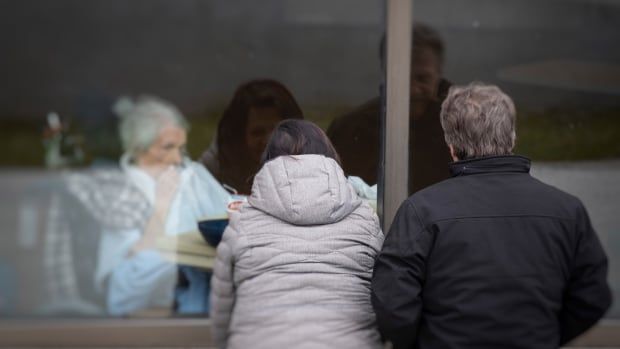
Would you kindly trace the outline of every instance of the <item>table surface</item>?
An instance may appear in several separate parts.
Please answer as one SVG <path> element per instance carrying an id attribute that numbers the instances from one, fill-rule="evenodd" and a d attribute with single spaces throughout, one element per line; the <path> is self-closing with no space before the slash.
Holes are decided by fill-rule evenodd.
<path id="1" fill-rule="evenodd" d="M 216 249 L 210 245 L 209 246 L 198 231 L 191 231 L 173 236 L 163 236 L 158 238 L 156 242 L 157 249 L 165 259 L 178 264 L 196 267 L 208 270 L 212 270 L 214 264 Z"/>

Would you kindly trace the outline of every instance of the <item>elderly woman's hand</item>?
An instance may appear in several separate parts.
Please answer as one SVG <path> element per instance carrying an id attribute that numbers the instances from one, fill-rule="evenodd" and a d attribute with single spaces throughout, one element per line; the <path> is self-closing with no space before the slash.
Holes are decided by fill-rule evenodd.
<path id="1" fill-rule="evenodd" d="M 170 207 L 178 190 L 180 180 L 180 176 L 178 170 L 171 166 L 159 175 L 156 180 L 155 199 L 153 210 L 151 217 L 147 223 L 143 235 L 134 245 L 129 252 L 129 257 L 140 251 L 154 248 L 157 237 L 165 234 L 164 229 L 169 212 Z"/>
<path id="2" fill-rule="evenodd" d="M 168 211 L 179 188 L 180 178 L 179 172 L 175 167 L 171 166 L 161 173 L 156 180 L 155 202 L 154 205 L 155 212 L 163 216 L 164 220 L 168 213 Z"/>

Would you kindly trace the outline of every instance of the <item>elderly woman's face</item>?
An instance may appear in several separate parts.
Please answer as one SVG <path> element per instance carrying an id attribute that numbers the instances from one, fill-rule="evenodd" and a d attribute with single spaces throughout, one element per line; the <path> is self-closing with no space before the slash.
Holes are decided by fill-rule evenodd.
<path id="1" fill-rule="evenodd" d="M 161 129 L 158 136 L 150 147 L 138 157 L 137 161 L 139 166 L 155 172 L 160 172 L 171 166 L 176 166 L 181 164 L 185 150 L 186 142 L 186 131 L 179 127 L 170 125 Z"/>

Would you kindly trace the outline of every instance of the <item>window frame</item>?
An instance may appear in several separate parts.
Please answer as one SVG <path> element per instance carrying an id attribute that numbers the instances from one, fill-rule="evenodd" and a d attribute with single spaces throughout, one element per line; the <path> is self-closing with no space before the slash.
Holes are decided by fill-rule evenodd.
<path id="1" fill-rule="evenodd" d="M 41 346 L 80 347 L 204 347 L 214 346 L 210 330 L 210 320 L 206 318 L 124 319 L 70 319 L 49 318 L 45 319 L 0 320 L 0 347 L 37 347 Z M 385 116 L 382 120 L 383 133 L 382 148 L 383 159 L 381 167 L 384 171 L 380 180 L 379 210 L 384 230 L 386 233 L 400 204 L 406 199 L 408 191 L 409 97 L 409 81 L 411 41 L 411 30 L 413 22 L 413 0 L 385 0 L 386 51 Z M 605 319 L 568 346 L 592 346 L 605 347 L 620 345 L 620 320 Z"/>
<path id="2" fill-rule="evenodd" d="M 116 319 L 112 318 L 102 319 L 24 319 L 0 321 L 0 347 L 72 347 L 76 348 L 95 347 L 198 347 L 205 348 L 213 345 L 210 329 L 210 320 L 205 318 L 183 319 L 179 318 L 157 319 Z"/>
<path id="3" fill-rule="evenodd" d="M 213 347 L 209 318 L 167 318 L 51 318 L 29 318 L 0 320 L 0 347 L 120 347 Z M 384 221 L 384 228 L 389 225 L 400 203 L 406 198 L 407 188 L 407 162 L 408 127 L 399 127 L 394 133 L 393 124 L 408 121 L 409 95 L 409 84 L 408 80 L 411 26 L 411 10 L 412 0 L 385 0 L 384 4 L 387 15 L 384 24 L 390 23 L 386 36 L 388 41 L 387 70 L 391 77 L 385 78 L 387 94 L 385 105 L 389 116 L 386 125 L 387 136 L 397 141 L 387 143 L 383 148 L 386 161 L 386 179 L 378 192 L 385 194 L 378 200 L 383 204 L 381 216 L 390 217 Z M 402 74 L 405 69 L 408 74 Z"/>

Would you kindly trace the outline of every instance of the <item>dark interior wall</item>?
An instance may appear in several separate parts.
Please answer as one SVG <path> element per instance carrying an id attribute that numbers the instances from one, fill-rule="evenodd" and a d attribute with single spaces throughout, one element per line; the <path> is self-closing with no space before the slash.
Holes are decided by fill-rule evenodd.
<path id="1" fill-rule="evenodd" d="M 201 0 L 57 0 L 51 1 L 23 0 L 1 0 L 0 23 L 0 76 L 0 117 L 41 117 L 51 109 L 64 113 L 79 113 L 89 105 L 106 103 L 119 95 L 147 93 L 158 95 L 177 103 L 186 113 L 194 113 L 227 101 L 238 84 L 254 77 L 270 77 L 279 79 L 289 86 L 303 103 L 354 105 L 375 94 L 380 76 L 377 47 L 382 30 L 382 1 L 373 0 L 361 2 L 365 16 L 341 21 L 344 3 L 312 8 L 319 16 L 302 16 L 308 9 L 289 1 L 245 1 L 241 4 L 236 3 Z"/>

